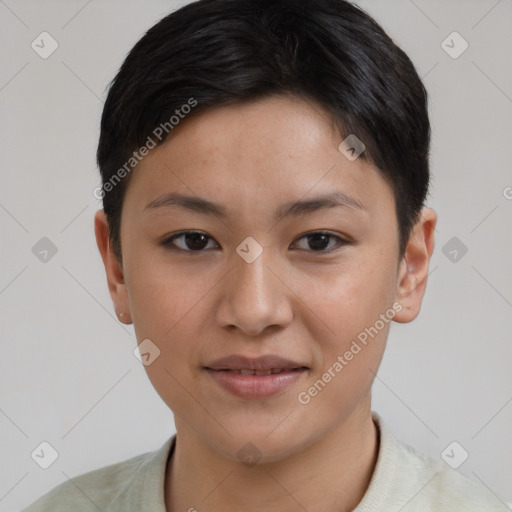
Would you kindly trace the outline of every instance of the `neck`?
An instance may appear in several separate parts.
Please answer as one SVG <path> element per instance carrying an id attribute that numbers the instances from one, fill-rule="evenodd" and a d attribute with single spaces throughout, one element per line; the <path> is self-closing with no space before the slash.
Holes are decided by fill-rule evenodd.
<path id="1" fill-rule="evenodd" d="M 313 512 L 332 510 L 339 512 L 351 512 L 362 499 L 367 489 L 376 464 L 379 446 L 377 426 L 373 423 L 369 407 L 362 411 L 356 411 L 340 426 L 323 437 L 321 441 L 290 457 L 272 463 L 247 466 L 239 461 L 226 458 L 207 445 L 192 431 L 177 421 L 177 436 L 175 449 L 166 472 L 165 496 L 167 512 L 179 512 L 188 511 L 211 512 L 220 510 L 224 512 L 265 510 L 269 512 L 295 512 L 301 509 Z"/>

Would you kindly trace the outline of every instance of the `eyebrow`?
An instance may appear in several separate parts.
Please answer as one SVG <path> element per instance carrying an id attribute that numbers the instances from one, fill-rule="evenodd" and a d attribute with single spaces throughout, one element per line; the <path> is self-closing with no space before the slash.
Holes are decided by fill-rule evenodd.
<path id="1" fill-rule="evenodd" d="M 274 215 L 274 220 L 280 220 L 287 217 L 302 215 L 327 208 L 337 207 L 341 207 L 355 210 L 366 211 L 364 204 L 357 199 L 340 191 L 333 191 L 333 192 L 308 199 L 289 202 L 282 205 L 277 209 Z M 227 218 L 228 214 L 227 209 L 223 206 L 206 199 L 194 196 L 189 196 L 176 193 L 168 193 L 150 202 L 145 208 L 150 210 L 165 207 L 178 206 L 197 213 L 206 214 L 213 214 L 222 218 Z"/>

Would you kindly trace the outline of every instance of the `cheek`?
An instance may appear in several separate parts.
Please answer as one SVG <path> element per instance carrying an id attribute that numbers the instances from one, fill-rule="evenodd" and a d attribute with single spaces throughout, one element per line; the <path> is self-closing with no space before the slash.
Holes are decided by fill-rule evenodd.
<path id="1" fill-rule="evenodd" d="M 308 304 L 321 321 L 311 314 L 312 324 L 325 324 L 326 328 L 314 335 L 317 341 L 318 365 L 312 375 L 309 383 L 313 395 L 323 397 L 314 401 L 319 408 L 328 405 L 327 409 L 344 413 L 346 409 L 340 410 L 340 399 L 349 408 L 370 391 L 374 376 L 377 371 L 383 355 L 387 337 L 394 312 L 392 308 L 394 300 L 394 291 L 391 258 L 388 263 L 376 264 L 377 259 L 370 258 L 366 263 L 361 257 L 359 264 L 330 272 L 330 277 L 319 282 L 309 290 Z"/>
<path id="2" fill-rule="evenodd" d="M 323 336 L 316 334 L 317 364 L 299 399 L 300 404 L 308 403 L 307 411 L 315 410 L 318 415 L 323 418 L 327 415 L 333 415 L 340 418 L 346 416 L 369 393 L 383 355 L 392 318 L 394 316 L 392 288 L 391 284 L 385 275 L 380 276 L 369 270 L 366 274 L 353 273 L 333 279 L 321 289 L 316 288 L 309 298 L 313 310 L 327 327 L 322 330 Z M 318 326 L 320 322 L 316 320 L 311 321 Z"/>
<path id="3" fill-rule="evenodd" d="M 164 255 L 155 254 L 152 258 L 135 255 L 131 267 L 127 261 L 127 286 L 134 325 L 137 335 L 137 339 L 149 338 L 166 342 L 183 330 L 193 316 L 197 305 L 208 290 L 214 285 L 214 280 L 195 266 L 195 272 L 191 273 L 184 265 L 179 266 L 169 264 Z M 203 278 L 196 278 L 199 272 Z"/>
<path id="4" fill-rule="evenodd" d="M 138 342 L 148 339 L 159 349 L 159 356 L 149 365 L 145 366 L 145 370 L 154 388 L 166 404 L 175 412 L 187 411 L 190 406 L 190 396 L 194 392 L 192 384 L 197 375 L 190 375 L 194 370 L 189 363 L 200 359 L 197 353 L 200 347 L 191 341 L 200 339 L 198 328 L 202 328 L 198 317 L 205 314 L 201 307 L 205 304 L 201 299 L 214 282 L 205 275 L 204 279 L 193 278 L 182 268 L 178 269 L 154 257 L 151 263 L 142 261 L 136 265 L 137 272 L 126 272 L 131 277 L 127 282 L 135 332 Z"/>
<path id="5" fill-rule="evenodd" d="M 316 323 L 323 323 L 325 327 L 323 334 L 328 333 L 330 340 L 345 342 L 355 336 L 366 327 L 373 325 L 393 304 L 395 287 L 390 269 L 373 264 L 368 264 L 347 268 L 333 269 L 323 280 L 316 279 L 312 280 L 314 285 L 304 283 L 303 289 L 298 291 L 298 295 L 302 297 L 305 303 L 315 315 L 310 318 L 317 318 Z"/>

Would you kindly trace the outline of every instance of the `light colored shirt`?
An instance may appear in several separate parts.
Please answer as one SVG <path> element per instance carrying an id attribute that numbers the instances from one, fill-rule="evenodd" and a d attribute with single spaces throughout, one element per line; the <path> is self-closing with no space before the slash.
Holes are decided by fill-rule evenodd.
<path id="1" fill-rule="evenodd" d="M 372 412 L 372 417 L 378 428 L 380 440 L 377 462 L 370 482 L 364 497 L 353 512 L 507 512 L 511 509 L 485 486 L 466 478 L 441 459 L 433 459 L 396 440 L 377 412 Z M 164 485 L 167 460 L 173 453 L 176 436 L 172 436 L 159 450 L 140 455 L 125 461 L 98 469 L 73 478 L 58 486 L 27 508 L 22 512 L 123 512 L 166 512 L 164 500 Z M 201 508 L 199 503 L 195 507 L 199 512 Z"/>

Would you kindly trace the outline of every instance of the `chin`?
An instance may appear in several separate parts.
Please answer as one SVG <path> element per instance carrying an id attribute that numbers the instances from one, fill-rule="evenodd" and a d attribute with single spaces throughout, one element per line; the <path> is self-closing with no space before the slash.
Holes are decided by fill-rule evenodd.
<path id="1" fill-rule="evenodd" d="M 206 437 L 211 447 L 227 459 L 239 461 L 249 466 L 275 463 L 286 459 L 315 443 L 314 436 L 308 438 L 303 429 L 296 429 L 277 427 L 279 421 L 266 424 L 254 425 L 249 428 L 228 430 L 234 433 L 232 437 L 224 431 L 220 438 L 207 433 Z M 279 433 L 276 429 L 282 429 Z"/>

